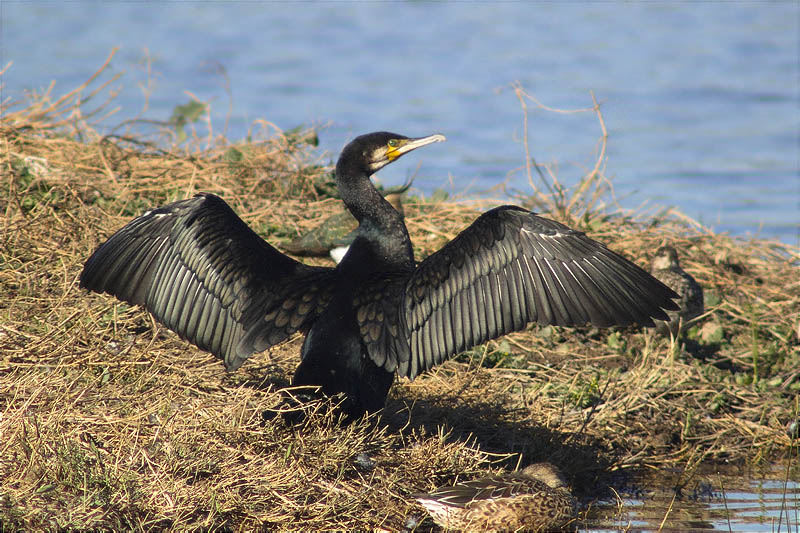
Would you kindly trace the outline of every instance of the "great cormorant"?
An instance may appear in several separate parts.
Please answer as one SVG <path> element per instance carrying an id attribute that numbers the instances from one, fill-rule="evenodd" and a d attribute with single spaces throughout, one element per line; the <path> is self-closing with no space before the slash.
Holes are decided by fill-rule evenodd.
<path id="1" fill-rule="evenodd" d="M 437 525 L 447 530 L 493 532 L 498 531 L 548 531 L 561 530 L 576 517 L 576 503 L 561 472 L 550 463 L 534 463 L 519 472 L 462 482 L 450 487 L 441 488 L 427 494 L 417 495 L 416 500 L 428 510 Z"/>
<path id="2" fill-rule="evenodd" d="M 343 149 L 336 166 L 337 185 L 343 202 L 359 222 L 358 234 L 342 262 L 335 268 L 307 266 L 281 253 L 252 231 L 219 196 L 204 193 L 146 212 L 115 233 L 88 258 L 80 278 L 80 286 L 144 306 L 163 324 L 190 342 L 224 360 L 227 370 L 235 370 L 252 354 L 284 341 L 297 331 L 307 332 L 292 385 L 318 386 L 328 396 L 344 393 L 343 409 L 352 416 L 382 408 L 396 373 L 411 379 L 449 357 L 475 345 L 522 328 L 531 321 L 543 324 L 612 326 L 636 323 L 653 326 L 653 319 L 667 319 L 663 309 L 675 309 L 673 292 L 640 268 L 580 232 L 516 206 L 501 206 L 486 212 L 439 251 L 415 265 L 410 238 L 401 215 L 389 205 L 369 180 L 372 174 L 411 150 L 446 139 L 440 134 L 415 139 L 384 131 L 358 136 Z"/>

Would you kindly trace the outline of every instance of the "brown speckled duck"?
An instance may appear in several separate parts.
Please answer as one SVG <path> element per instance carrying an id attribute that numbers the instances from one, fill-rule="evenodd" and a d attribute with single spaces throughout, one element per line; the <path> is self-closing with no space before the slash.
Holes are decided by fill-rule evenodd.
<path id="1" fill-rule="evenodd" d="M 690 321 L 704 313 L 704 303 L 703 290 L 693 277 L 681 268 L 676 250 L 671 246 L 662 246 L 657 251 L 651 263 L 651 274 L 657 279 L 676 292 L 680 298 L 678 302 L 680 310 L 676 311 L 666 311 L 670 319 L 669 322 L 657 321 L 657 333 L 665 335 L 671 333 L 676 336 L 679 331 L 679 326 L 682 330 Z"/>
<path id="2" fill-rule="evenodd" d="M 426 494 L 418 495 L 417 500 L 428 510 L 436 524 L 448 530 L 497 532 L 504 531 L 546 531 L 561 530 L 574 519 L 576 512 L 575 502 L 560 471 L 550 463 L 534 463 L 520 472 L 463 482 Z"/>

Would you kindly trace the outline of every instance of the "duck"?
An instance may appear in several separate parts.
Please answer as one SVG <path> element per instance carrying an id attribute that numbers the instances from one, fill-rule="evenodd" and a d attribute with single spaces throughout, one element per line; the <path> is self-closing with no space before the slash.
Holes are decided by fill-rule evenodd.
<path id="1" fill-rule="evenodd" d="M 662 335 L 677 335 L 685 330 L 698 317 L 704 313 L 704 298 L 702 286 L 688 273 L 681 267 L 676 249 L 668 244 L 658 248 L 651 262 L 650 274 L 678 294 L 679 298 L 677 302 L 680 309 L 667 311 L 669 319 L 665 321 L 657 321 L 656 333 Z"/>
<path id="2" fill-rule="evenodd" d="M 450 487 L 441 488 L 429 493 L 417 495 L 416 499 L 429 513 L 437 525 L 447 530 L 496 532 L 515 531 L 551 531 L 565 529 L 576 517 L 577 511 L 576 502 L 570 491 L 563 474 L 552 463 L 542 462 L 528 465 L 522 471 L 457 483 Z"/>

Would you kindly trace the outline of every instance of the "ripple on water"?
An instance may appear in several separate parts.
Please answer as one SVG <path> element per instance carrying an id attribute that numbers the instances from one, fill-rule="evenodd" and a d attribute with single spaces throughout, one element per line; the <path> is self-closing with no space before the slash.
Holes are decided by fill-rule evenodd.
<path id="1" fill-rule="evenodd" d="M 751 532 L 797 531 L 800 526 L 800 483 L 796 480 L 786 480 L 786 470 L 778 467 L 766 473 L 769 478 L 755 477 L 745 472 L 737 474 L 731 469 L 724 473 L 717 473 L 714 467 L 705 467 L 695 474 L 678 496 L 672 488 L 681 480 L 670 472 L 658 478 L 654 477 L 641 482 L 647 496 L 623 497 L 621 506 L 611 500 L 592 503 L 586 520 L 581 526 L 589 531 L 649 531 L 653 530 L 701 532 L 723 530 Z"/>

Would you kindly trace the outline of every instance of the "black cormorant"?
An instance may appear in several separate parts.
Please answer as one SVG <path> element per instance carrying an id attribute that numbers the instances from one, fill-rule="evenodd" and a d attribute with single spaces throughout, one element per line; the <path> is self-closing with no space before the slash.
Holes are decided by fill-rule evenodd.
<path id="1" fill-rule="evenodd" d="M 527 323 L 606 326 L 638 323 L 652 327 L 654 319 L 667 319 L 664 309 L 674 309 L 675 294 L 645 271 L 584 234 L 515 206 L 502 206 L 486 212 L 441 249 L 416 266 L 409 236 L 401 215 L 381 196 L 369 179 L 372 174 L 411 150 L 446 139 L 440 134 L 414 139 L 384 131 L 357 137 L 344 148 L 335 169 L 341 199 L 359 222 L 358 234 L 342 262 L 335 268 L 307 266 L 281 253 L 256 234 L 217 196 L 205 193 L 146 212 L 115 233 L 88 258 L 80 278 L 80 286 L 146 307 L 161 323 L 195 345 L 223 359 L 228 370 L 236 369 L 251 355 L 283 341 L 299 330 L 307 333 L 292 384 L 318 386 L 328 396 L 344 393 L 343 409 L 352 416 L 382 408 L 396 373 L 412 378 L 469 347 L 525 327 Z"/>

